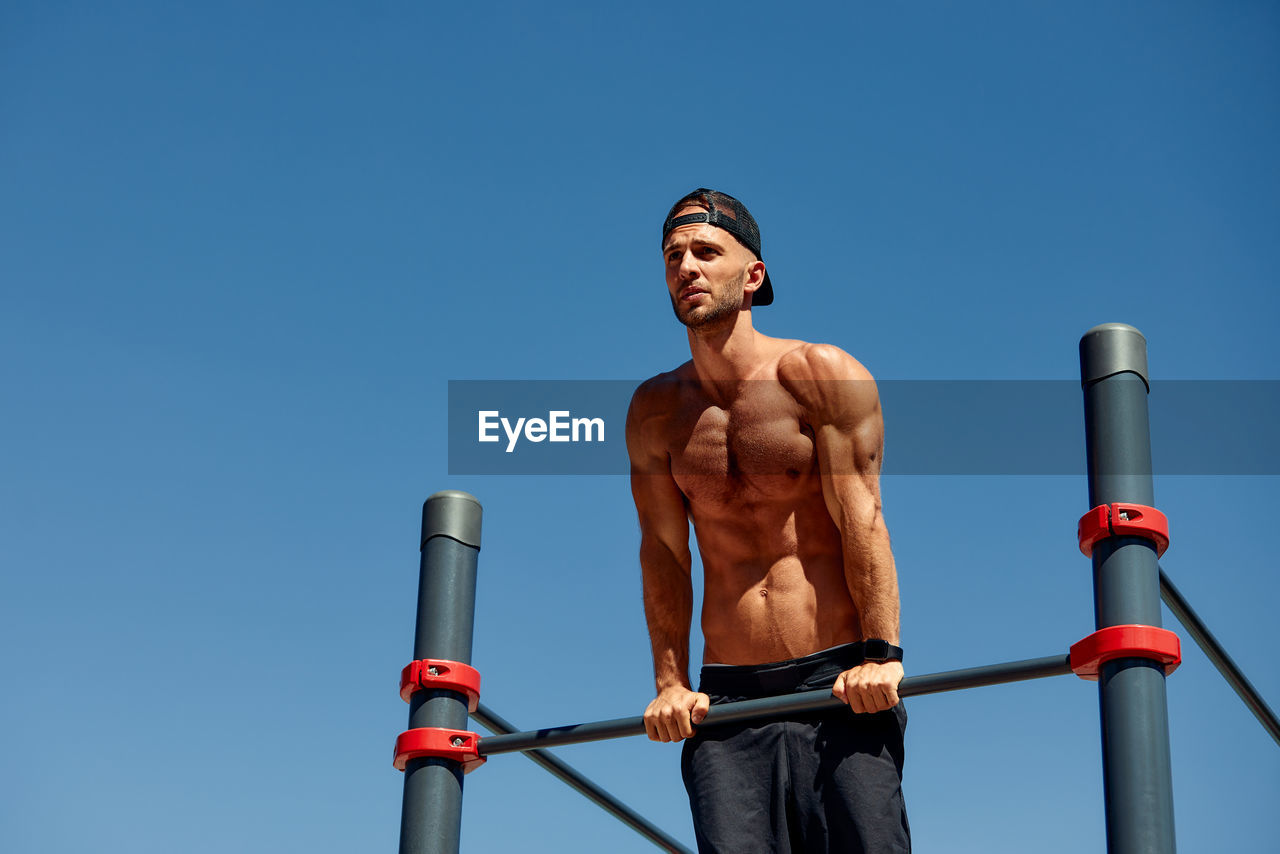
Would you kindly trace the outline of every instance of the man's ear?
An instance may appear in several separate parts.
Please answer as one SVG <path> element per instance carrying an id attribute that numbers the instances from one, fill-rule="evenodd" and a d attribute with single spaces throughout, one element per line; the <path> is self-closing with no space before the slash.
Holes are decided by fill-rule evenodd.
<path id="1" fill-rule="evenodd" d="M 759 260 L 755 260 L 747 265 L 745 271 L 747 275 L 744 285 L 744 290 L 749 293 L 753 293 L 759 289 L 762 285 L 765 277 L 766 269 L 765 263 Z"/>

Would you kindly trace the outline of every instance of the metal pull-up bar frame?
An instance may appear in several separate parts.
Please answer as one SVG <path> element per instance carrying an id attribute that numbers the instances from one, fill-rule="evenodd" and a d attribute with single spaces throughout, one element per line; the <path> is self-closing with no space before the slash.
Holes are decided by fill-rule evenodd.
<path id="1" fill-rule="evenodd" d="M 1251 683 L 1162 569 L 1160 573 L 1161 596 L 1164 602 L 1226 681 L 1275 742 L 1280 746 L 1280 721 Z"/>
<path id="2" fill-rule="evenodd" d="M 897 692 L 902 698 L 1040 678 L 1071 673 L 1070 657 L 1066 654 L 1041 658 L 904 678 Z M 635 716 L 480 738 L 478 745 L 479 756 L 485 756 L 646 734 L 642 716 Z M 825 688 L 786 695 L 748 700 L 711 706 L 705 718 L 698 726 L 699 730 L 740 722 L 799 714 L 832 711 L 846 706 Z"/>
<path id="3" fill-rule="evenodd" d="M 1104 324 L 1088 331 L 1080 343 L 1090 510 L 1080 522 L 1080 547 L 1093 561 L 1096 632 L 1072 647 L 1071 654 L 909 677 L 899 685 L 899 696 L 907 697 L 1074 673 L 1099 682 L 1108 851 L 1112 854 L 1173 854 L 1175 848 L 1165 677 L 1180 661 L 1177 638 L 1160 627 L 1161 596 L 1278 744 L 1280 723 L 1161 570 L 1156 559 L 1168 544 L 1167 520 L 1154 507 L 1148 414 L 1146 342 L 1140 332 L 1125 324 Z M 479 674 L 470 668 L 477 556 L 480 547 L 481 505 L 472 495 L 448 490 L 431 496 L 423 506 L 422 553 L 413 663 L 402 673 L 401 694 L 410 703 L 409 730 L 397 741 L 396 766 L 405 771 L 400 854 L 455 854 L 459 851 L 463 775 L 493 755 L 520 750 L 667 851 L 689 854 L 679 843 L 542 748 L 643 734 L 643 718 L 639 716 L 521 732 L 478 703 Z M 713 706 L 699 727 L 836 709 L 845 705 L 825 690 Z M 482 738 L 465 730 L 469 708 L 480 723 L 498 734 Z"/>

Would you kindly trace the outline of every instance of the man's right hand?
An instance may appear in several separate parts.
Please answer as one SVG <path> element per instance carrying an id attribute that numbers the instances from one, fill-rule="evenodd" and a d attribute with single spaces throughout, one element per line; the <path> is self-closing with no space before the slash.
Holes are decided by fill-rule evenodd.
<path id="1" fill-rule="evenodd" d="M 647 736 L 650 740 L 664 742 L 679 742 L 694 735 L 694 726 L 704 719 L 710 707 L 709 695 L 695 692 L 682 686 L 674 686 L 665 689 L 648 705 L 643 716 Z"/>

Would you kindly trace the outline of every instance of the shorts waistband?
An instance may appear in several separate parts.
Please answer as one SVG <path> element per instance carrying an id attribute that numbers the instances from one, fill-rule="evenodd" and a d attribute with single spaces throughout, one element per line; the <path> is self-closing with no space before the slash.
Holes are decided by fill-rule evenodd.
<path id="1" fill-rule="evenodd" d="M 833 647 L 799 658 L 754 665 L 735 665 L 709 664 L 701 667 L 699 691 L 716 697 L 738 699 L 747 699 L 770 696 L 831 686 L 841 672 L 864 662 L 861 644 L 851 643 Z"/>

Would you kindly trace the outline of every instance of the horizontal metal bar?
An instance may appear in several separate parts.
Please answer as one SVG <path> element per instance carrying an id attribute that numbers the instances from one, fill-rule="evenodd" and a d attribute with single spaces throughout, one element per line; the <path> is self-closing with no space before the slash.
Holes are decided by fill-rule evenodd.
<path id="1" fill-rule="evenodd" d="M 1041 658 L 904 678 L 897 691 L 901 698 L 1040 678 L 1071 673 L 1069 656 L 1065 654 Z M 480 738 L 478 752 L 484 756 L 644 734 L 643 717 L 637 716 Z M 703 728 L 755 719 L 837 709 L 844 705 L 826 689 L 713 706 L 699 727 Z"/>
<path id="2" fill-rule="evenodd" d="M 527 757 L 654 843 L 661 849 L 672 854 L 693 854 L 692 851 L 630 808 L 604 789 L 552 754 L 543 750 L 532 749 L 525 752 Z M 499 736 L 516 732 L 516 727 L 495 713 L 484 704 L 480 704 L 470 717 Z"/>
<path id="3" fill-rule="evenodd" d="M 1280 745 L 1280 721 L 1232 659 L 1161 568 L 1160 573 L 1160 583 L 1162 599 L 1228 683 L 1275 741 Z"/>

